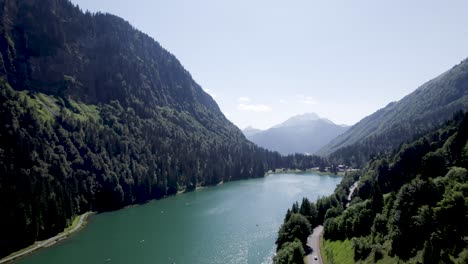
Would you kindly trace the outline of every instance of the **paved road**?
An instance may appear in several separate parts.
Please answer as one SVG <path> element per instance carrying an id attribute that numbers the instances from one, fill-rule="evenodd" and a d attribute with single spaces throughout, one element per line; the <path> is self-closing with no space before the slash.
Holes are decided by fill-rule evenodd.
<path id="1" fill-rule="evenodd" d="M 323 264 L 323 263 L 320 251 L 320 236 L 322 235 L 323 231 L 323 226 L 317 226 L 313 231 L 313 233 L 308 237 L 307 241 L 307 245 L 312 248 L 312 253 L 310 253 L 307 257 L 307 263 L 310 264 Z M 351 199 L 354 191 L 358 186 L 358 181 L 356 181 L 350 188 L 350 192 L 348 196 L 348 202 L 345 207 L 349 207 L 349 202 Z M 317 256 L 317 260 L 314 259 L 315 256 Z"/>
<path id="2" fill-rule="evenodd" d="M 307 256 L 307 263 L 310 264 L 323 264 L 320 252 L 320 237 L 323 231 L 323 226 L 317 226 L 313 231 L 313 233 L 308 237 L 307 241 L 307 245 L 311 247 L 312 249 L 312 253 L 308 255 Z M 318 260 L 314 260 L 315 255 L 316 257 L 317 255 Z"/>
<path id="3" fill-rule="evenodd" d="M 77 230 L 81 227 L 86 216 L 90 214 L 90 212 L 89 212 L 82 215 L 81 216 L 78 223 L 74 228 L 70 230 L 65 233 L 55 236 L 43 242 L 42 242 L 35 246 L 27 250 L 17 254 L 10 257 L 5 258 L 1 260 L 0 259 L 0 264 L 3 263 L 7 263 L 5 262 L 11 261 L 19 257 L 23 256 L 32 252 L 40 248 L 45 247 L 54 243 L 57 241 L 67 237 L 69 235 Z"/>

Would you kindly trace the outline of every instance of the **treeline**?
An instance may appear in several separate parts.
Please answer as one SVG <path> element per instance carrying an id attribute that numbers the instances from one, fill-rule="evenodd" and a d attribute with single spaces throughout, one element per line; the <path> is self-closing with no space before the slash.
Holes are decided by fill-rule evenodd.
<path id="1" fill-rule="evenodd" d="M 341 200 L 345 191 L 339 186 L 333 195 L 324 199 L 333 201 L 326 205 L 324 218 L 312 224 L 324 223 L 324 238 L 332 240 L 352 239 L 355 261 L 371 263 L 390 258 L 404 262 L 425 263 L 466 263 L 468 259 L 468 243 L 465 239 L 468 235 L 468 179 L 468 115 L 460 112 L 441 128 L 409 144 L 404 144 L 398 152 L 392 155 L 372 159 L 359 174 L 359 184 L 348 207 L 347 199 Z M 342 187 L 349 187 L 352 183 L 348 176 L 345 180 L 347 184 L 341 183 Z"/>
<path id="2" fill-rule="evenodd" d="M 227 140 L 203 130 L 187 127 L 196 125 L 190 116 L 168 109 L 160 108 L 157 116 L 150 119 L 143 119 L 135 115 L 132 108 L 123 109 L 118 101 L 95 108 L 72 100 L 51 97 L 41 94 L 32 95 L 28 92 L 17 92 L 1 81 L 0 86 L 0 192 L 0 206 L 2 213 L 0 220 L 0 256 L 30 244 L 37 240 L 49 237 L 63 230 L 74 216 L 90 210 L 99 211 L 118 209 L 126 205 L 145 202 L 150 199 L 156 199 L 182 191 L 190 191 L 199 186 L 213 185 L 220 182 L 264 176 L 266 171 L 277 168 L 290 168 L 299 169 L 315 166 L 326 161 L 320 158 L 302 155 L 284 156 L 257 147 L 244 139 Z M 46 107 L 48 100 L 57 100 L 55 104 Z"/>
<path id="3" fill-rule="evenodd" d="M 450 108 L 442 113 L 438 111 L 436 116 L 425 117 L 425 119 L 415 119 L 408 122 L 397 123 L 391 128 L 351 145 L 340 148 L 327 157 L 336 164 L 346 164 L 356 168 L 361 168 L 366 165 L 368 161 L 379 157 L 380 156 L 395 156 L 405 143 L 415 141 L 444 124 L 439 115 L 444 116 L 449 116 L 447 119 L 451 117 L 450 113 L 457 112 Z M 411 130 L 411 134 L 407 132 Z"/>
<path id="4" fill-rule="evenodd" d="M 339 148 L 327 157 L 336 164 L 346 164 L 356 168 L 361 168 L 371 159 L 381 156 L 392 156 L 407 142 L 412 142 L 429 133 L 444 123 L 445 119 L 441 120 L 441 116 L 449 119 L 455 110 L 452 107 L 443 111 L 439 111 L 427 116 L 423 119 L 414 119 L 409 122 L 397 122 L 392 127 L 374 135 L 370 136 L 351 145 Z"/>
<path id="5" fill-rule="evenodd" d="M 444 124 L 445 121 L 451 118 L 455 111 L 468 111 L 468 58 L 464 60 L 439 76 L 429 81 L 399 101 L 390 103 L 385 107 L 364 118 L 344 133 L 340 135 L 320 150 L 319 154 L 329 156 L 336 164 L 345 164 L 360 168 L 373 158 L 381 156 L 393 156 L 395 150 L 399 150 L 402 144 L 416 140 Z"/>
<path id="6" fill-rule="evenodd" d="M 300 204 L 296 202 L 287 211 L 283 223 L 280 228 L 276 242 L 277 248 L 277 252 L 274 258 L 274 263 L 282 264 L 303 263 L 304 255 L 310 250 L 307 245 L 307 237 L 312 233 L 312 228 L 322 224 L 324 220 L 337 215 L 340 213 L 340 205 L 344 206 L 347 202 L 350 187 L 360 178 L 358 172 L 349 172 L 337 186 L 333 195 L 319 198 L 316 202 L 312 202 L 307 198 L 303 198 Z"/>

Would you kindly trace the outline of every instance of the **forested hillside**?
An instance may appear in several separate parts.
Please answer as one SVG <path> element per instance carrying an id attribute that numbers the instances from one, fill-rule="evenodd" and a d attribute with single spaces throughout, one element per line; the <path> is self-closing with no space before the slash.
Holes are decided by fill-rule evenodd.
<path id="1" fill-rule="evenodd" d="M 362 165 L 372 157 L 382 154 L 389 154 L 403 143 L 421 136 L 438 126 L 451 117 L 453 113 L 459 110 L 468 110 L 468 60 L 464 60 L 459 64 L 436 78 L 426 83 L 410 94 L 399 101 L 392 103 L 360 121 L 346 132 L 339 136 L 319 151 L 318 153 L 329 157 L 338 163 L 345 163 L 356 167 Z"/>
<path id="2" fill-rule="evenodd" d="M 357 173 L 348 174 L 337 188 L 333 195 L 319 199 L 316 203 L 310 203 L 305 199 L 301 205 L 295 204 L 287 214 L 284 227 L 290 225 L 291 214 L 299 214 L 309 220 L 313 227 L 324 222 L 324 236 L 327 241 L 336 241 L 335 245 L 352 244 L 352 249 L 345 263 L 359 262 L 366 263 L 395 263 L 399 261 L 413 263 L 468 263 L 468 257 L 468 181 L 468 114 L 459 113 L 454 118 L 435 131 L 431 132 L 409 144 L 404 144 L 395 154 L 374 159 L 368 163 L 363 170 Z M 294 226 L 287 229 L 281 228 L 278 239 L 279 251 L 283 256 L 292 251 L 292 245 L 285 243 L 295 239 L 288 230 L 294 230 Z M 358 178 L 358 186 L 349 204 L 347 198 L 349 189 Z M 322 251 L 332 263 L 335 256 L 326 246 Z M 345 245 L 340 249 L 345 251 Z"/>
<path id="3" fill-rule="evenodd" d="M 66 0 L 0 0 L 0 124 L 0 253 L 0 258 L 37 240 L 49 237 L 63 230 L 73 216 L 91 210 L 111 210 L 184 191 L 192 190 L 199 186 L 216 184 L 225 181 L 263 176 L 268 169 L 279 167 L 304 168 L 323 165 L 324 159 L 299 155 L 284 157 L 257 147 L 246 139 L 238 128 L 225 118 L 212 98 L 202 90 L 176 58 L 152 39 L 114 15 L 85 13 Z"/>

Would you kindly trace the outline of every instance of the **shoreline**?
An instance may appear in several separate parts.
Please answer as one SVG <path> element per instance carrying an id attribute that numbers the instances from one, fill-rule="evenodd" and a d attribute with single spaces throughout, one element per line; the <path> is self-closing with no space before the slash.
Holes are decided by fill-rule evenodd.
<path id="1" fill-rule="evenodd" d="M 75 218 L 72 225 L 66 228 L 60 233 L 55 236 L 45 240 L 37 241 L 33 244 L 25 248 L 19 250 L 1 259 L 0 260 L 0 264 L 7 263 L 14 260 L 18 258 L 32 253 L 37 250 L 50 247 L 63 240 L 67 238 L 71 235 L 84 228 L 87 222 L 85 221 L 89 215 L 95 214 L 97 212 L 87 212 Z M 330 172 L 322 172 L 308 169 L 308 170 L 297 170 L 283 169 L 285 170 L 269 171 L 262 177 L 267 177 L 271 175 L 289 173 L 293 174 L 308 173 L 314 173 L 321 176 L 345 176 L 338 174 L 334 174 Z M 215 185 L 198 186 L 194 189 L 189 191 L 187 190 L 180 190 L 176 193 L 172 195 L 165 196 L 159 199 L 153 199 L 145 202 L 144 204 L 154 201 L 156 201 L 174 196 L 176 196 L 187 193 L 201 190 L 212 187 L 217 187 L 223 185 L 226 181 L 222 181 Z M 143 204 L 131 204 L 123 207 L 117 210 L 126 209 L 142 205 Z M 74 222 L 79 219 L 75 227 Z M 245 179 L 245 180 L 254 179 L 254 178 Z"/>
<path id="2" fill-rule="evenodd" d="M 140 203 L 131 204 L 118 209 L 107 211 L 100 212 L 98 213 L 103 213 L 108 212 L 121 210 L 140 206 L 143 205 L 153 202 L 158 201 L 172 197 L 178 196 L 180 195 L 203 190 L 209 188 L 213 187 L 217 187 L 224 184 L 226 182 L 222 181 L 215 185 L 198 186 L 194 189 L 190 190 L 185 189 L 181 190 L 179 190 L 175 193 L 170 195 L 166 195 L 160 198 L 156 198 L 148 200 L 144 202 Z"/>
<path id="3" fill-rule="evenodd" d="M 76 216 L 72 224 L 63 231 L 55 236 L 45 240 L 37 241 L 33 244 L 27 247 L 13 253 L 1 259 L 0 260 L 0 264 L 9 262 L 14 260 L 18 258 L 29 254 L 35 251 L 43 248 L 47 248 L 67 238 L 71 235 L 82 229 L 86 224 L 86 220 L 89 215 L 94 214 L 93 212 L 87 212 L 77 217 Z M 78 221 L 75 225 L 75 222 L 78 218 Z"/>
<path id="4" fill-rule="evenodd" d="M 346 171 L 335 173 L 337 174 L 330 172 L 323 172 L 316 170 L 306 169 L 308 170 L 303 170 L 295 169 L 297 170 L 283 169 L 279 169 L 275 171 L 268 171 L 266 176 L 271 175 L 288 173 L 292 174 L 311 173 L 318 174 L 316 175 L 323 176 L 338 176 L 342 177 L 345 176 Z"/>

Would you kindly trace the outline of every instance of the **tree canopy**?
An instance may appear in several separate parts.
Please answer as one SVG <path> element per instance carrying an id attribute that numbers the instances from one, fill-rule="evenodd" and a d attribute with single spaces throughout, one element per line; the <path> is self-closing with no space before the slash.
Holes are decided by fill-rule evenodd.
<path id="1" fill-rule="evenodd" d="M 457 111 L 452 119 L 433 131 L 414 141 L 404 144 L 391 155 L 384 155 L 370 160 L 361 171 L 347 174 L 331 196 L 321 198 L 314 203 L 307 204 L 304 208 L 317 207 L 317 217 L 308 218 L 313 226 L 324 223 L 324 238 L 331 240 L 341 240 L 350 239 L 353 245 L 355 261 L 363 261 L 367 263 L 375 263 L 387 256 L 404 262 L 433 263 L 466 263 L 468 254 L 468 244 L 466 238 L 468 234 L 468 173 L 468 155 L 468 114 Z M 358 180 L 357 189 L 348 202 L 349 188 Z M 308 210 L 303 210 L 305 218 Z M 289 209 L 287 215 L 293 212 Z"/>

